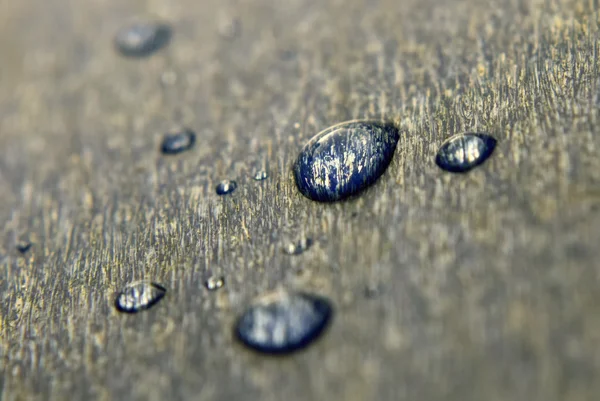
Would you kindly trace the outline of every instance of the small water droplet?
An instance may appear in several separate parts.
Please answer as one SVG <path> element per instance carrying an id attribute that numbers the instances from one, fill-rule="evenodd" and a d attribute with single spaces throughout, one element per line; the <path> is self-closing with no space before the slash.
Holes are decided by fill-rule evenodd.
<path id="1" fill-rule="evenodd" d="M 20 240 L 16 245 L 16 249 L 22 254 L 24 254 L 30 250 L 32 246 L 32 243 L 26 240 Z"/>
<path id="2" fill-rule="evenodd" d="M 391 161 L 399 138 L 398 128 L 394 124 L 371 121 L 349 121 L 328 128 L 314 136 L 304 147 L 300 153 L 294 167 L 294 173 L 297 186 L 301 193 L 308 198 L 316 201 L 329 202 L 344 199 L 357 193 L 374 183 L 386 169 Z"/>
<path id="3" fill-rule="evenodd" d="M 216 193 L 219 195 L 224 195 L 232 193 L 237 188 L 237 184 L 235 181 L 231 180 L 223 180 L 218 183 L 216 187 Z"/>
<path id="4" fill-rule="evenodd" d="M 283 248 L 284 253 L 291 255 L 297 255 L 302 253 L 309 249 L 312 246 L 313 242 L 312 238 L 304 237 L 299 240 L 290 242 L 286 244 Z"/>
<path id="5" fill-rule="evenodd" d="M 333 314 L 333 309 L 330 301 L 322 297 L 305 293 L 292 293 L 282 290 L 269 293 L 259 298 L 245 311 L 236 324 L 235 332 L 239 340 L 249 347 L 259 352 L 280 354 L 293 352 L 307 346 L 320 336 L 328 325 Z"/>
<path id="6" fill-rule="evenodd" d="M 183 152 L 192 148 L 196 140 L 196 136 L 194 132 L 189 129 L 185 128 L 180 130 L 165 134 L 162 143 L 161 148 L 162 154 L 172 155 L 177 154 Z"/>
<path id="7" fill-rule="evenodd" d="M 256 181 L 262 181 L 268 178 L 268 174 L 266 170 L 259 170 L 254 173 L 253 178 Z"/>
<path id="8" fill-rule="evenodd" d="M 127 313 L 136 313 L 143 310 L 148 309 L 160 301 L 166 293 L 166 289 L 158 284 L 145 281 L 139 281 L 128 285 L 117 295 L 115 302 L 115 306 L 119 311 Z"/>
<path id="9" fill-rule="evenodd" d="M 123 56 L 140 58 L 149 56 L 166 46 L 171 41 L 172 31 L 168 25 L 154 21 L 138 21 L 118 31 L 115 37 L 115 45 L 117 49 Z"/>
<path id="10" fill-rule="evenodd" d="M 205 282 L 205 286 L 209 291 L 213 291 L 217 290 L 221 288 L 225 285 L 225 282 L 224 277 L 220 276 L 210 276 Z"/>
<path id="11" fill-rule="evenodd" d="M 437 165 L 444 170 L 451 172 L 460 173 L 466 172 L 483 163 L 493 152 L 497 143 L 496 139 L 489 135 L 482 133 L 465 133 L 455 135 L 446 140 L 439 149 L 435 160 Z"/>

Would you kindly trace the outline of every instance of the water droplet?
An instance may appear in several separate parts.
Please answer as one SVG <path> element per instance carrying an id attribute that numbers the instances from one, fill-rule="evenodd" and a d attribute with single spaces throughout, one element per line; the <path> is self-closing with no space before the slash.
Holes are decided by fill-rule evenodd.
<path id="1" fill-rule="evenodd" d="M 289 353 L 300 349 L 308 345 L 321 335 L 329 323 L 333 314 L 333 309 L 329 300 L 319 296 L 303 293 L 292 293 L 281 290 L 264 295 L 258 299 L 245 311 L 236 324 L 235 332 L 239 340 L 249 347 L 257 351 L 267 353 Z"/>
<path id="2" fill-rule="evenodd" d="M 219 289 L 223 287 L 225 283 L 224 277 L 220 276 L 210 276 L 205 282 L 205 287 L 210 291 L 218 290 Z"/>
<path id="3" fill-rule="evenodd" d="M 302 253 L 311 247 L 313 243 L 312 239 L 308 237 L 303 237 L 303 238 L 294 242 L 290 242 L 286 244 L 283 248 L 284 253 L 291 255 L 297 255 Z"/>
<path id="4" fill-rule="evenodd" d="M 444 142 L 439 149 L 435 160 L 437 165 L 444 170 L 459 173 L 466 172 L 483 163 L 494 151 L 497 141 L 492 136 L 482 133 L 465 133 L 453 136 Z"/>
<path id="5" fill-rule="evenodd" d="M 240 35 L 242 30 L 242 24 L 240 19 L 232 16 L 223 15 L 218 22 L 218 31 L 221 36 L 225 39 L 231 40 L 234 39 Z"/>
<path id="6" fill-rule="evenodd" d="M 372 121 L 351 121 L 336 125 L 322 131 L 312 138 L 303 148 L 294 167 L 294 173 L 297 186 L 302 194 L 312 200 L 326 202 L 340 200 L 355 194 L 373 184 L 387 168 L 393 156 L 399 137 L 398 128 L 392 124 Z"/>
<path id="7" fill-rule="evenodd" d="M 119 311 L 127 313 L 136 313 L 143 310 L 148 309 L 160 301 L 166 293 L 166 289 L 163 287 L 155 283 L 143 281 L 139 281 L 128 285 L 119 293 L 115 301 L 115 306 Z"/>
<path id="8" fill-rule="evenodd" d="M 253 179 L 256 181 L 260 181 L 264 180 L 268 178 L 268 174 L 266 170 L 260 170 L 256 172 L 255 172 L 253 176 Z"/>
<path id="9" fill-rule="evenodd" d="M 383 288 L 381 284 L 375 283 L 368 283 L 364 288 L 364 296 L 369 299 L 373 299 L 377 297 L 382 294 L 383 290 Z"/>
<path id="10" fill-rule="evenodd" d="M 115 37 L 115 45 L 117 49 L 123 56 L 140 58 L 149 56 L 166 46 L 170 41 L 172 34 L 171 28 L 166 24 L 153 21 L 138 21 L 118 31 Z"/>
<path id="11" fill-rule="evenodd" d="M 216 187 L 216 193 L 219 195 L 224 195 L 232 193 L 237 188 L 237 184 L 235 181 L 229 180 L 223 180 L 218 183 Z"/>
<path id="12" fill-rule="evenodd" d="M 195 133 L 189 129 L 185 128 L 180 130 L 165 134 L 162 142 L 161 149 L 162 153 L 165 154 L 172 155 L 180 153 L 190 149 L 194 145 L 196 138 Z"/>
<path id="13" fill-rule="evenodd" d="M 32 243 L 26 240 L 22 240 L 17 243 L 16 248 L 21 254 L 25 254 L 28 250 L 29 251 L 32 246 Z"/>

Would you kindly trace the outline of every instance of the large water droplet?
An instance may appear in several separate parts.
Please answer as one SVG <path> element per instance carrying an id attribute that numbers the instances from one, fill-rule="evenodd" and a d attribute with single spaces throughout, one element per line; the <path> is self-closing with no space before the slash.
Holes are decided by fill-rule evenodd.
<path id="1" fill-rule="evenodd" d="M 172 34 L 171 28 L 166 24 L 153 21 L 138 21 L 118 31 L 115 37 L 115 45 L 118 50 L 123 56 L 140 58 L 149 56 L 167 45 L 170 41 Z"/>
<path id="2" fill-rule="evenodd" d="M 196 138 L 195 133 L 189 129 L 185 128 L 180 130 L 169 133 L 165 135 L 162 142 L 161 149 L 162 153 L 171 155 L 180 153 L 190 149 L 194 145 Z"/>
<path id="3" fill-rule="evenodd" d="M 205 282 L 205 286 L 209 291 L 213 291 L 217 290 L 221 288 L 225 285 L 225 282 L 224 277 L 220 276 L 210 276 Z"/>
<path id="4" fill-rule="evenodd" d="M 240 341 L 254 350 L 266 353 L 288 353 L 302 348 L 308 345 L 320 336 L 332 318 L 333 309 L 329 300 L 318 296 L 304 293 L 292 293 L 284 291 L 277 291 L 265 295 L 256 300 L 239 319 L 235 328 L 235 332 Z"/>
<path id="5" fill-rule="evenodd" d="M 297 255 L 302 253 L 309 249 L 312 246 L 313 242 L 312 238 L 308 237 L 303 237 L 295 241 L 291 241 L 285 244 L 283 248 L 284 253 L 291 255 Z"/>
<path id="6" fill-rule="evenodd" d="M 333 126 L 317 134 L 306 144 L 299 155 L 294 167 L 294 172 L 296 183 L 301 193 L 312 200 L 326 202 L 340 200 L 355 194 L 373 184 L 387 168 L 393 156 L 399 137 L 399 130 L 394 124 L 371 121 L 350 121 Z"/>
<path id="7" fill-rule="evenodd" d="M 115 306 L 119 311 L 127 313 L 136 313 L 143 310 L 148 309 L 160 301 L 166 293 L 166 289 L 158 284 L 145 281 L 139 281 L 127 285 L 118 295 L 115 301 Z"/>
<path id="8" fill-rule="evenodd" d="M 453 136 L 444 142 L 439 149 L 435 160 L 437 165 L 446 171 L 459 173 L 466 172 L 483 163 L 494 151 L 497 141 L 492 136 L 482 133 L 465 133 Z"/>
<path id="9" fill-rule="evenodd" d="M 218 183 L 216 187 L 216 193 L 219 195 L 224 195 L 232 193 L 237 188 L 237 184 L 235 181 L 229 180 L 223 180 Z"/>

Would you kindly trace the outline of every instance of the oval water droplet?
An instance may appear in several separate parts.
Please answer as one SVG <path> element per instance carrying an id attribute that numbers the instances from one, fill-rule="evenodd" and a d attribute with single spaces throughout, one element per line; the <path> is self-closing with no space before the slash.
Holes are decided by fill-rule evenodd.
<path id="1" fill-rule="evenodd" d="M 438 166 L 444 170 L 451 172 L 460 173 L 466 172 L 478 166 L 488 159 L 495 149 L 497 141 L 492 136 L 482 133 L 466 133 L 455 135 L 446 140 L 441 146 L 438 151 L 435 161 Z"/>
<path id="2" fill-rule="evenodd" d="M 220 276 L 210 276 L 205 282 L 205 286 L 209 291 L 213 291 L 217 290 L 221 288 L 225 285 L 225 282 L 224 277 Z"/>
<path id="3" fill-rule="evenodd" d="M 292 293 L 284 291 L 277 291 L 264 295 L 259 298 L 245 311 L 236 324 L 235 332 L 239 340 L 249 347 L 257 351 L 267 353 L 289 353 L 300 349 L 308 345 L 321 335 L 330 322 L 333 312 L 330 301 L 322 297 L 305 293 Z"/>
<path id="4" fill-rule="evenodd" d="M 127 26 L 118 31 L 115 37 L 115 45 L 117 49 L 123 56 L 139 58 L 150 56 L 167 45 L 171 41 L 172 32 L 171 28 L 166 24 L 154 21 L 139 21 Z"/>
<path id="5" fill-rule="evenodd" d="M 341 200 L 357 193 L 374 183 L 386 169 L 391 161 L 399 138 L 399 130 L 394 124 L 371 121 L 349 121 L 331 127 L 322 131 L 312 138 L 304 147 L 300 153 L 294 167 L 294 173 L 297 186 L 302 194 L 312 200 L 326 202 Z"/>
<path id="6" fill-rule="evenodd" d="M 285 254 L 292 255 L 297 255 L 302 253 L 309 249 L 312 246 L 313 242 L 312 238 L 304 237 L 298 240 L 289 242 L 284 245 L 283 250 Z"/>
<path id="7" fill-rule="evenodd" d="M 131 313 L 136 313 L 143 310 L 148 309 L 160 301 L 166 293 L 166 289 L 160 285 L 152 282 L 140 281 L 127 285 L 117 296 L 115 302 L 115 306 L 120 312 Z"/>
<path id="8" fill-rule="evenodd" d="M 265 170 L 259 170 L 254 173 L 253 178 L 256 181 L 262 181 L 268 178 L 268 172 Z"/>
<path id="9" fill-rule="evenodd" d="M 216 193 L 219 195 L 226 195 L 232 193 L 237 188 L 237 184 L 235 181 L 231 180 L 223 180 L 218 183 L 216 187 Z"/>
<path id="10" fill-rule="evenodd" d="M 26 240 L 21 240 L 16 244 L 16 248 L 19 253 L 24 254 L 30 250 L 32 246 L 32 244 L 30 241 Z"/>
<path id="11" fill-rule="evenodd" d="M 161 146 L 161 150 L 163 154 L 172 155 L 177 154 L 183 152 L 192 148 L 196 140 L 196 136 L 194 132 L 190 129 L 185 128 L 180 130 L 165 134 Z"/>

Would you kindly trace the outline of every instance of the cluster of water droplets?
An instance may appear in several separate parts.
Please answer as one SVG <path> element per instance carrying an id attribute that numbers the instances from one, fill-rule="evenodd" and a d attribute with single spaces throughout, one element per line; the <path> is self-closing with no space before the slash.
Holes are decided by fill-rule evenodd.
<path id="1" fill-rule="evenodd" d="M 400 136 L 400 130 L 396 124 L 379 121 L 349 121 L 332 126 L 318 133 L 306 143 L 300 152 L 293 167 L 293 175 L 299 192 L 307 198 L 320 202 L 336 202 L 355 196 L 373 185 L 386 170 L 393 158 Z M 310 293 L 279 290 L 260 296 L 251 303 L 236 321 L 235 334 L 242 343 L 260 352 L 275 353 L 287 353 L 303 348 L 322 334 L 333 316 L 333 307 L 331 301 L 324 297 Z M 482 164 L 494 152 L 496 140 L 485 133 L 465 133 L 451 137 L 441 145 L 435 157 L 435 163 L 443 170 L 456 173 L 464 173 Z M 117 32 L 115 39 L 116 50 L 124 56 L 139 58 L 148 57 L 162 49 L 171 41 L 172 31 L 168 25 L 154 21 L 138 22 Z M 166 288 L 153 282 L 141 281 L 127 285 L 118 293 L 114 306 L 121 312 L 134 313 L 150 308 L 165 297 Z M 160 149 L 164 155 L 176 155 L 192 149 L 196 141 L 196 134 L 192 129 L 183 127 L 165 134 Z M 284 244 L 283 252 L 289 255 L 298 255 L 309 249 L 314 241 L 309 237 L 303 237 Z M 235 180 L 226 179 L 216 183 L 215 191 L 218 196 L 232 195 L 238 185 Z M 225 277 L 213 274 L 203 283 L 207 291 L 217 291 L 225 286 Z M 266 170 L 256 170 L 251 176 L 256 182 L 265 180 L 270 176 Z M 366 287 L 365 294 L 370 297 L 375 295 L 380 289 Z M 29 249 L 30 245 L 17 248 L 24 254 Z M 234 32 L 238 35 L 238 25 Z"/>

